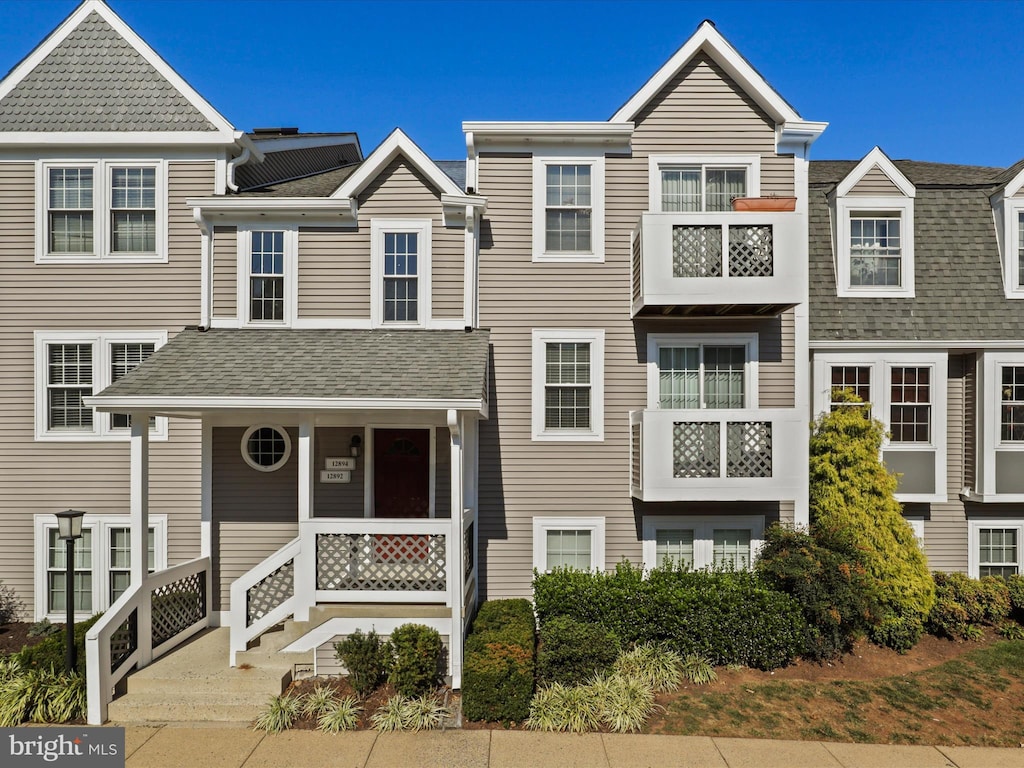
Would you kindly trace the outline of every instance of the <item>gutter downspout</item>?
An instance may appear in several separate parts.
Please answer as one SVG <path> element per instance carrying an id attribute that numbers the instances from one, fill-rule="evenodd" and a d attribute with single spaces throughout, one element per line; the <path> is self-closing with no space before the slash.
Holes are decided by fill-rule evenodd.
<path id="1" fill-rule="evenodd" d="M 228 162 L 226 185 L 233 192 L 238 192 L 239 188 L 235 180 L 235 172 L 238 166 L 245 164 L 253 155 L 250 149 L 247 145 L 243 150 L 242 154 Z"/>

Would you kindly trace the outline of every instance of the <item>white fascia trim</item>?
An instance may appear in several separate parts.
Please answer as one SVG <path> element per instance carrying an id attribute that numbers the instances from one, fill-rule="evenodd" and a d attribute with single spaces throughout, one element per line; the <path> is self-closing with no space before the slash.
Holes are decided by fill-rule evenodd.
<path id="1" fill-rule="evenodd" d="M 747 197 L 760 197 L 761 154 L 711 154 L 689 153 L 687 154 L 649 154 L 649 198 L 648 211 L 653 212 L 662 212 L 660 171 L 661 167 L 690 166 L 745 167 L 747 178 Z"/>
<path id="2" fill-rule="evenodd" d="M 354 198 L 399 154 L 404 155 L 441 193 L 460 196 L 465 194 L 448 175 L 443 172 L 401 129 L 397 128 L 366 159 L 352 175 L 347 178 L 331 197 L 336 199 L 341 198 Z"/>
<path id="3" fill-rule="evenodd" d="M 0 83 L 0 101 L 5 97 L 70 35 L 87 16 L 94 12 L 102 18 L 201 113 L 214 126 L 218 133 L 224 134 L 228 139 L 227 143 L 234 143 L 235 128 L 204 99 L 102 0 L 86 0 L 70 15 Z M 52 141 L 51 136 L 46 136 L 47 144 Z M 33 140 L 39 141 L 38 133 Z M 116 139 L 123 135 L 115 134 Z"/>
<path id="4" fill-rule="evenodd" d="M 441 196 L 442 205 L 456 207 L 470 207 L 478 209 L 482 212 L 486 211 L 487 198 L 482 196 L 465 194 L 456 195 L 444 193 Z"/>
<path id="5" fill-rule="evenodd" d="M 742 346 L 746 347 L 745 364 L 745 402 L 743 408 L 754 409 L 759 407 L 758 397 L 759 381 L 759 337 L 757 332 L 740 334 L 733 333 L 701 334 L 690 334 L 683 332 L 676 333 L 649 333 L 647 347 L 648 390 L 647 395 L 647 409 L 658 409 L 660 398 L 660 381 L 659 348 L 665 346 L 726 345 Z M 715 413 L 712 408 L 708 414 Z"/>
<path id="6" fill-rule="evenodd" d="M 792 120 L 778 126 L 776 130 L 776 151 L 780 153 L 784 151 L 794 151 L 794 147 L 803 147 L 803 154 L 816 141 L 829 126 L 829 122 L 817 122 L 798 120 Z"/>
<path id="7" fill-rule="evenodd" d="M 591 534 L 591 570 L 598 572 L 605 571 L 605 517 L 533 517 L 533 566 L 540 573 L 546 572 L 546 532 L 550 530 L 589 530 Z"/>
<path id="8" fill-rule="evenodd" d="M 47 345 L 52 344 L 91 344 L 93 351 L 92 389 L 96 393 L 111 385 L 110 345 L 118 343 L 153 343 L 155 352 L 167 342 L 167 330 L 146 331 L 120 330 L 97 331 L 87 330 L 48 330 L 34 332 L 34 408 L 35 440 L 41 442 L 128 442 L 131 438 L 131 429 L 115 429 L 110 426 L 110 419 L 94 414 L 92 430 L 48 431 L 48 399 L 47 392 L 48 370 Z M 158 416 L 154 429 L 150 430 L 150 441 L 166 441 L 168 437 L 168 420 Z M 101 411 L 124 413 L 129 411 L 116 408 L 104 409 L 96 408 L 95 395 L 83 398 L 83 404 Z"/>
<path id="9" fill-rule="evenodd" d="M 968 518 L 968 575 L 972 578 L 978 578 L 979 568 L 979 533 L 981 529 L 996 528 L 1017 529 L 1017 561 L 1018 573 L 1024 573 L 1024 519 L 1018 518 Z"/>
<path id="10" fill-rule="evenodd" d="M 1015 197 L 1021 189 L 1024 188 L 1024 170 L 1023 170 L 1003 187 L 1002 193 L 1004 197 Z"/>
<path id="11" fill-rule="evenodd" d="M 483 399 L 375 398 L 330 398 L 296 397 L 263 398 L 245 397 L 191 397 L 143 396 L 102 397 L 94 396 L 83 399 L 85 404 L 105 412 L 143 411 L 172 413 L 176 411 L 219 410 L 300 410 L 315 411 L 366 410 L 450 410 L 480 411 L 484 406 Z"/>
<path id="12" fill-rule="evenodd" d="M 370 248 L 371 264 L 371 328 L 426 328 L 431 326 L 432 270 L 432 220 L 428 218 L 422 219 L 406 219 L 372 218 L 370 222 L 371 236 Z M 384 322 L 384 240 L 387 233 L 414 233 L 418 235 L 417 270 L 417 322 Z"/>
<path id="13" fill-rule="evenodd" d="M 532 441 L 563 442 L 600 442 L 604 440 L 604 355 L 605 329 L 532 329 L 531 376 L 532 380 L 531 417 Z M 590 365 L 591 387 L 591 429 L 587 431 L 548 430 L 545 425 L 546 344 L 553 342 L 574 342 L 579 341 L 591 343 Z"/>
<path id="14" fill-rule="evenodd" d="M 353 132 L 291 136 L 265 136 L 244 134 L 256 148 L 262 148 L 263 152 L 270 153 L 298 149 L 321 147 L 352 145 L 358 147 L 359 143 L 357 134 Z"/>
<path id="15" fill-rule="evenodd" d="M 237 225 L 236 244 L 236 301 L 238 328 L 282 328 L 293 327 L 297 318 L 298 304 L 298 224 L 291 222 L 260 221 L 256 223 L 246 223 Z M 253 232 L 282 232 L 284 253 L 284 317 L 282 321 L 253 321 L 249 318 L 250 300 L 249 294 L 251 282 L 251 245 Z"/>
<path id="16" fill-rule="evenodd" d="M 573 147 L 574 154 L 563 154 L 565 147 L 534 149 L 532 163 L 532 262 L 578 263 L 585 262 L 601 263 L 605 261 L 605 164 L 604 150 L 585 151 L 580 147 Z M 546 169 L 547 165 L 591 165 L 591 250 L 587 252 L 550 252 L 546 250 Z"/>
<path id="17" fill-rule="evenodd" d="M 632 121 L 641 110 L 701 49 L 717 62 L 732 78 L 766 110 L 776 123 L 803 122 L 800 116 L 717 30 L 712 23 L 705 21 L 681 48 L 610 118 L 611 122 Z"/>
<path id="18" fill-rule="evenodd" d="M 713 566 L 713 530 L 749 530 L 751 535 L 751 565 L 756 560 L 763 545 L 765 519 L 763 515 L 736 515 L 724 514 L 719 516 L 644 515 L 642 519 L 642 541 L 643 563 L 645 570 L 653 569 L 657 563 L 656 539 L 658 529 L 692 529 L 694 533 L 694 560 L 693 567 L 698 569 Z"/>
<path id="19" fill-rule="evenodd" d="M 628 149 L 634 129 L 634 124 L 628 121 L 588 122 L 513 122 L 507 121 L 493 122 L 463 121 L 463 130 L 467 137 L 467 143 L 471 138 L 476 151 L 485 151 L 496 146 L 530 146 L 538 144 L 560 144 L 564 145 L 583 144 L 610 145 Z"/>
<path id="20" fill-rule="evenodd" d="M 824 352 L 830 350 L 844 351 L 857 349 L 864 350 L 868 354 L 877 349 L 895 349 L 918 350 L 923 349 L 960 350 L 991 349 L 1021 349 L 1024 344 L 1021 339 L 1011 340 L 862 340 L 811 340 L 808 345 L 816 351 Z"/>
<path id="21" fill-rule="evenodd" d="M 837 297 L 854 297 L 911 298 L 915 297 L 914 200 L 913 196 L 852 196 L 842 197 L 837 194 L 835 198 L 837 226 L 836 232 L 837 268 Z M 851 214 L 857 211 L 884 212 L 899 213 L 901 220 L 901 286 L 854 286 L 850 285 L 851 259 L 850 241 L 851 233 Z"/>
<path id="22" fill-rule="evenodd" d="M 185 202 L 187 206 L 199 209 L 205 215 L 225 213 L 230 214 L 261 213 L 285 214 L 299 216 L 309 213 L 320 215 L 335 214 L 339 216 L 354 218 L 355 214 L 350 201 L 324 198 L 260 198 L 238 197 L 208 197 L 206 198 L 188 198 Z"/>
<path id="23" fill-rule="evenodd" d="M 904 196 L 911 198 L 916 197 L 916 188 L 879 147 L 875 146 L 839 184 L 836 189 L 835 194 L 839 197 L 847 196 L 856 185 L 873 167 L 877 166 L 898 188 Z"/>
<path id="24" fill-rule="evenodd" d="M 93 146 L 116 146 L 120 148 L 134 146 L 151 146 L 198 145 L 214 147 L 230 146 L 236 143 L 233 135 L 216 132 L 177 132 L 171 131 L 137 132 L 19 132 L 1 131 L 0 136 L 0 145 L 20 145 L 30 147 L 48 147 L 56 145 Z"/>

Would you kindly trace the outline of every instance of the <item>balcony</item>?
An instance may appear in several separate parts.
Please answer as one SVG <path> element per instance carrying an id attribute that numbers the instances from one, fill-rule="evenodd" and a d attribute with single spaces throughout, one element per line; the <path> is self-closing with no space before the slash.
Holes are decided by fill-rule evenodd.
<path id="1" fill-rule="evenodd" d="M 632 313 L 634 317 L 642 315 L 775 315 L 807 299 L 806 244 L 802 238 L 804 215 L 790 212 L 724 212 L 720 213 L 644 213 L 634 231 L 632 243 Z"/>
<path id="2" fill-rule="evenodd" d="M 641 501 L 771 501 L 797 498 L 807 475 L 807 424 L 796 409 L 756 409 L 704 410 L 645 410 L 630 412 L 631 494 Z"/>

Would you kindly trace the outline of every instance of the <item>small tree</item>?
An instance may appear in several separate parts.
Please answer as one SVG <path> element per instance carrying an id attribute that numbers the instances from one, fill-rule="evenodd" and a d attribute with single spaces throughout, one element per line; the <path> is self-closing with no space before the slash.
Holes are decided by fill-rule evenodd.
<path id="1" fill-rule="evenodd" d="M 898 479 L 886 470 L 880 459 L 880 451 L 884 435 L 884 425 L 871 417 L 869 410 L 857 397 L 845 390 L 834 393 L 833 399 L 846 405 L 824 415 L 813 424 L 810 446 L 810 508 L 812 524 L 849 539 L 863 554 L 864 566 L 877 585 L 875 590 L 884 617 L 873 633 L 876 640 L 899 650 L 906 650 L 914 644 L 935 601 L 935 587 L 924 556 L 895 496 Z"/>

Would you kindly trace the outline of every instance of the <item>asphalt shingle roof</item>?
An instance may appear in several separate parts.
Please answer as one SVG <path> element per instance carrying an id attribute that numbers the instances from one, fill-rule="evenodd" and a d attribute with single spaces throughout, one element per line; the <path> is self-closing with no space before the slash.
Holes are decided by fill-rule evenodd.
<path id="1" fill-rule="evenodd" d="M 332 170 L 358 163 L 360 159 L 357 145 L 353 143 L 345 143 L 314 147 L 275 151 L 267 151 L 263 162 L 244 165 L 239 167 L 236 172 L 236 181 L 241 188 L 247 190 L 292 180 L 298 180 Z"/>
<path id="2" fill-rule="evenodd" d="M 915 298 L 870 297 L 837 298 L 828 193 L 857 163 L 852 161 L 814 161 L 810 168 L 809 232 L 810 242 L 810 336 L 812 341 L 855 340 L 943 340 L 956 341 L 1024 339 L 1024 303 L 1005 299 L 998 246 L 989 197 L 1003 169 L 896 161 L 897 167 L 918 187 L 914 205 L 914 246 Z"/>
<path id="3" fill-rule="evenodd" d="M 148 62 L 97 13 L 93 11 L 0 102 L 0 131 L 214 131 L 214 127 L 199 110 Z"/>
<path id="4" fill-rule="evenodd" d="M 385 398 L 484 399 L 489 345 L 489 331 L 429 330 L 251 329 L 213 329 L 203 332 L 189 327 L 178 334 L 141 366 L 103 391 L 96 397 L 191 397 L 302 398 Z"/>
<path id="5" fill-rule="evenodd" d="M 329 197 L 339 188 L 346 178 L 362 164 L 358 162 L 339 168 L 298 179 L 271 184 L 260 188 L 240 191 L 239 195 L 245 197 Z M 436 161 L 437 166 L 456 183 L 460 189 L 465 190 L 465 161 Z"/>

